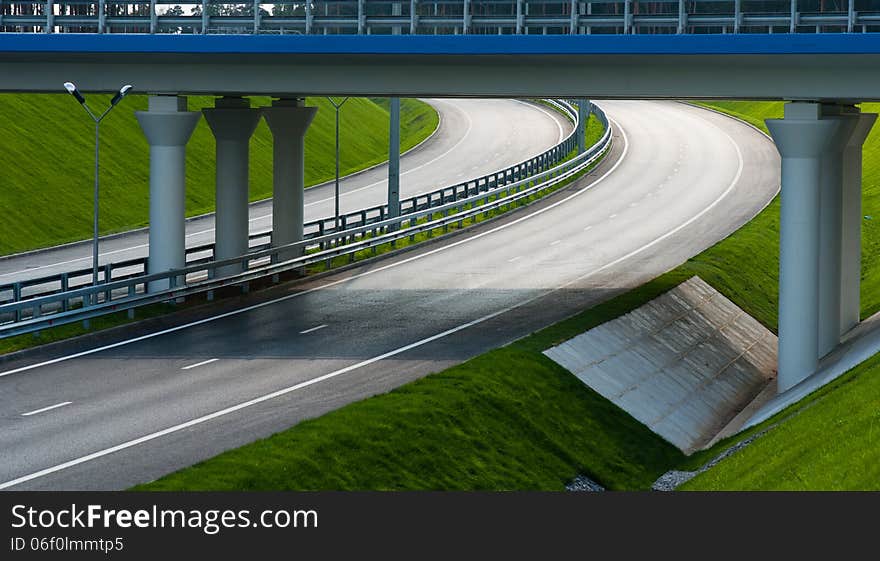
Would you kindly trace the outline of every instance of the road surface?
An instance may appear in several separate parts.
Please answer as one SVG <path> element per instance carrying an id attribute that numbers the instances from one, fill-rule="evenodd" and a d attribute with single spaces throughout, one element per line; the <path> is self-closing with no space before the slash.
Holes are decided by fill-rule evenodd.
<path id="1" fill-rule="evenodd" d="M 533 206 L 417 249 L 298 285 L 280 287 L 272 294 L 252 294 L 239 305 L 249 307 L 190 325 L 132 340 L 124 333 L 72 342 L 0 365 L 0 489 L 118 489 L 146 481 L 376 393 L 380 393 L 513 340 L 650 279 L 725 237 L 764 207 L 778 190 L 780 161 L 772 143 L 754 129 L 721 115 L 675 102 L 601 102 L 615 126 L 613 152 L 589 176 Z"/>

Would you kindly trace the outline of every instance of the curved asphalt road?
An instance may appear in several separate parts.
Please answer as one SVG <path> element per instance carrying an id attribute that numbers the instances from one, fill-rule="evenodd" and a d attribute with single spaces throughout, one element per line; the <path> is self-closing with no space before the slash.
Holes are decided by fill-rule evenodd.
<path id="1" fill-rule="evenodd" d="M 52 350 L 62 361 L 39 366 L 46 352 L 0 366 L 0 489 L 114 489 L 146 481 L 367 396 L 382 392 L 510 341 L 640 283 L 672 267 L 730 233 L 761 209 L 777 192 L 779 159 L 770 141 L 752 129 L 727 117 L 673 102 L 606 102 L 601 103 L 616 124 L 613 153 L 587 177 L 536 205 L 439 242 L 299 285 L 279 287 L 273 296 L 254 294 L 246 301 L 255 308 L 124 344 L 125 334 L 112 335 L 121 344 L 96 353 L 88 351 L 113 339 L 74 341 Z M 22 414 L 65 402 L 70 404 L 27 416 Z M 90 353 L 65 359 L 66 354 L 84 351 Z"/>
<path id="2" fill-rule="evenodd" d="M 426 100 L 439 112 L 441 123 L 435 134 L 421 145 L 401 157 L 401 199 L 406 198 L 487 174 L 520 162 L 557 144 L 571 129 L 570 122 L 558 113 L 540 106 L 514 100 L 438 100 Z M 91 241 L 86 241 L 37 252 L 0 259 L 0 284 L 39 277 L 91 267 L 92 253 Z M 383 164 L 361 173 L 352 175 L 340 182 L 340 212 L 345 213 L 380 205 L 387 201 L 387 165 Z M 119 262 L 146 256 L 148 252 L 148 231 L 144 229 L 101 240 L 100 263 Z M 332 182 L 307 189 L 305 195 L 305 218 L 306 222 L 334 216 L 334 186 Z M 212 243 L 214 238 L 214 218 L 213 214 L 187 221 L 186 245 L 191 247 Z M 253 203 L 250 208 L 250 232 L 262 232 L 271 229 L 271 200 Z M 92 282 L 89 276 L 82 278 L 80 284 Z"/>

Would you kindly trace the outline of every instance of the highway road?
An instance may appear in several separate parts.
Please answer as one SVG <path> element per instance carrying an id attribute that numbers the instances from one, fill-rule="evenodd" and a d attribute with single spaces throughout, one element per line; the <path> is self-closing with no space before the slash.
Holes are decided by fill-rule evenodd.
<path id="1" fill-rule="evenodd" d="M 225 311 L 193 312 L 193 324 L 136 329 L 72 342 L 0 364 L 0 489 L 118 489 L 154 478 L 365 397 L 385 391 L 511 341 L 652 278 L 728 235 L 764 207 L 778 190 L 780 161 L 772 143 L 754 129 L 721 115 L 679 103 L 608 101 L 601 103 L 615 126 L 613 152 L 590 175 L 528 208 L 394 257 L 226 303 Z"/>
<path id="2" fill-rule="evenodd" d="M 401 198 L 406 198 L 487 174 L 523 161 L 557 144 L 571 129 L 571 123 L 556 111 L 517 100 L 470 99 L 450 100 L 427 100 L 440 114 L 440 126 L 432 137 L 401 157 Z M 47 250 L 0 259 L 0 284 L 57 274 L 67 271 L 92 267 L 92 249 L 90 240 Z M 387 165 L 383 164 L 361 173 L 350 176 L 340 182 L 340 210 L 344 213 L 380 205 L 387 201 Z M 144 229 L 100 240 L 100 263 L 117 262 L 143 257 L 148 254 L 148 231 Z M 305 197 L 305 221 L 334 216 L 334 186 L 332 182 L 307 189 Z M 191 247 L 212 243 L 214 239 L 214 215 L 210 214 L 187 221 L 186 244 Z M 250 232 L 270 231 L 272 222 L 271 200 L 251 204 L 250 213 Z M 82 282 L 92 282 L 90 276 Z"/>

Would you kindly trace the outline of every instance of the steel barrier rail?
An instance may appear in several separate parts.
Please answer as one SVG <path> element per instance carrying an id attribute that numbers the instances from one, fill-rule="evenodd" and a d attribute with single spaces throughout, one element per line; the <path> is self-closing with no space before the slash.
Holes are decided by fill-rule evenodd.
<path id="1" fill-rule="evenodd" d="M 711 0 L 608 0 L 600 2 L 577 0 L 513 0 L 501 3 L 496 0 L 415 1 L 343 0 L 299 2 L 259 2 L 235 2 L 147 0 L 72 2 L 8 0 L 0 3 L 0 31 L 55 33 L 59 32 L 98 33 L 297 34 L 589 34 L 595 32 L 625 34 L 652 33 L 685 33 L 880 32 L 877 16 L 880 7 L 875 0 L 849 0 L 828 6 L 802 0 L 770 0 L 759 4 Z M 201 12 L 179 13 L 171 8 L 183 5 L 188 11 L 199 4 Z"/>
<path id="2" fill-rule="evenodd" d="M 465 182 L 401 200 L 400 215 L 405 215 L 477 193 L 488 191 L 554 165 L 564 158 L 576 146 L 577 111 L 569 102 L 543 99 L 543 102 L 564 115 L 574 124 L 574 128 L 560 143 L 525 161 Z M 82 268 L 74 270 L 0 285 L 0 304 L 69 290 L 92 282 L 92 268 Z M 113 280 L 121 280 L 148 273 L 146 256 L 124 261 L 105 264 L 100 269 L 99 282 L 105 284 Z M 387 218 L 387 203 L 345 214 L 340 216 L 340 232 L 353 227 L 379 222 Z M 304 239 L 311 239 L 330 233 L 336 232 L 334 216 L 306 223 L 304 227 Z M 215 245 L 211 243 L 185 249 L 187 265 L 199 264 L 213 259 Z M 249 235 L 249 252 L 269 248 L 271 229 Z"/>
<path id="3" fill-rule="evenodd" d="M 323 262 L 347 255 L 352 261 L 356 252 L 433 230 L 507 206 L 571 179 L 600 158 L 611 145 L 612 131 L 603 112 L 597 108 L 596 115 L 605 126 L 605 131 L 600 140 L 586 151 L 549 169 L 500 187 L 489 193 L 482 193 L 412 213 L 407 216 L 386 219 L 377 223 L 355 227 L 344 232 L 348 236 L 361 238 L 348 244 L 332 247 L 282 262 L 275 262 L 279 254 L 293 250 L 304 251 L 310 245 L 328 244 L 338 239 L 343 232 L 331 233 L 308 240 L 252 252 L 239 257 L 191 265 L 181 269 L 134 277 L 0 305 L 0 338 L 36 331 L 50 327 L 84 320 L 153 303 L 164 302 L 229 286 L 242 286 L 253 280 Z M 236 275 L 214 278 L 215 269 L 240 263 L 245 271 Z M 149 293 L 147 286 L 154 281 L 168 281 L 170 288 Z M 263 263 L 256 268 L 248 268 L 255 260 Z M 374 231 L 387 231 L 382 234 L 370 236 Z"/>

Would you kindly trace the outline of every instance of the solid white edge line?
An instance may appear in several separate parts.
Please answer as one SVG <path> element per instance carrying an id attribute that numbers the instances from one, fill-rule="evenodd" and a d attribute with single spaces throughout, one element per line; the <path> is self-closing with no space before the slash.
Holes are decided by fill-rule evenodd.
<path id="1" fill-rule="evenodd" d="M 565 136 L 564 130 L 562 126 L 556 116 L 561 114 L 557 113 L 552 113 L 548 110 L 536 104 L 524 102 L 524 101 L 515 99 L 514 101 L 530 107 L 539 111 L 543 113 L 553 120 L 557 127 L 558 131 L 558 139 L 556 143 L 557 144 L 561 143 Z"/>
<path id="2" fill-rule="evenodd" d="M 318 326 L 298 332 L 301 334 L 307 334 L 312 333 L 324 328 L 328 327 L 328 324 L 323 324 Z"/>
<path id="3" fill-rule="evenodd" d="M 1 490 L 93 460 L 208 421 L 287 394 L 405 352 L 484 322 L 566 288 L 618 264 L 650 248 L 680 231 L 694 222 L 711 210 L 727 197 L 739 181 L 744 167 L 744 162 L 740 148 L 726 132 L 716 127 L 733 145 L 739 161 L 736 175 L 724 192 L 699 213 L 670 231 L 642 246 L 602 266 L 546 292 L 541 293 L 511 306 L 421 340 L 347 367 L 200 417 L 55 466 L 5 482 L 0 484 Z M 629 145 L 625 131 L 615 121 L 611 120 L 621 132 L 624 142 L 624 150 L 619 159 L 611 169 L 594 182 L 566 198 L 516 221 L 521 221 L 550 209 L 581 194 L 605 178 L 619 166 L 628 151 Z M 457 245 L 509 226 L 516 222 L 511 222 L 500 227 L 456 243 Z M 441 248 L 429 253 L 437 253 Z"/>
<path id="4" fill-rule="evenodd" d="M 62 407 L 68 405 L 72 403 L 71 401 L 66 401 L 50 406 L 39 409 L 25 413 L 20 414 L 25 417 L 30 416 L 48 411 Z"/>
<path id="5" fill-rule="evenodd" d="M 181 370 L 188 370 L 215 362 L 219 360 L 219 358 L 212 358 L 198 363 L 189 365 L 181 368 Z"/>

